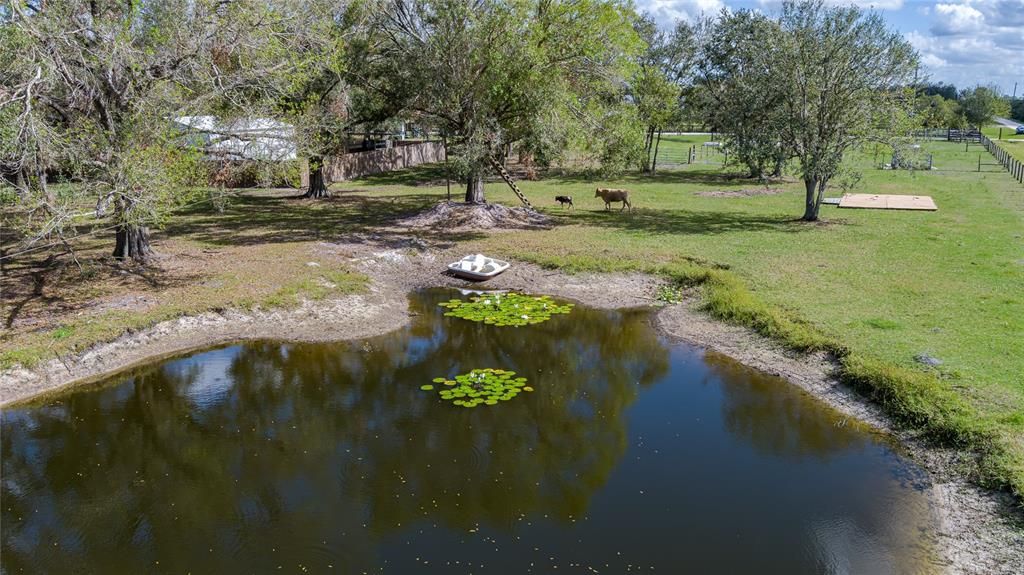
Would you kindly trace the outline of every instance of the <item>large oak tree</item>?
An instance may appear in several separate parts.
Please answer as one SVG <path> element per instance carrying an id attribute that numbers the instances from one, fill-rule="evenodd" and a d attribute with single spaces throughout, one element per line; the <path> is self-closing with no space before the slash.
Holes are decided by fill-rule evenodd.
<path id="1" fill-rule="evenodd" d="M 466 203 L 484 202 L 483 180 L 490 155 L 515 140 L 530 140 L 535 147 L 551 149 L 582 139 L 592 148 L 598 148 L 603 159 L 612 164 L 637 148 L 628 141 L 636 134 L 635 114 L 624 99 L 625 82 L 641 45 L 631 24 L 635 15 L 629 6 L 615 0 L 515 0 L 507 3 L 493 0 L 384 0 L 363 6 L 370 18 L 358 56 L 354 57 L 352 83 L 361 87 L 381 106 L 389 106 L 448 135 L 466 183 Z"/>
<path id="2" fill-rule="evenodd" d="M 806 189 L 803 220 L 816 221 L 827 185 L 838 174 L 845 152 L 862 142 L 891 140 L 893 130 L 903 129 L 913 103 L 911 86 L 917 65 L 917 54 L 900 33 L 887 27 L 880 15 L 853 7 L 829 7 L 820 0 L 784 3 L 778 17 L 773 19 L 747 11 L 722 14 L 710 38 L 704 75 L 721 113 L 716 116 L 733 144 L 747 154 L 753 173 L 764 160 L 795 158 Z"/>
<path id="3" fill-rule="evenodd" d="M 117 2 L 110 0 L 67 0 L 60 2 L 11 2 L 0 16 L 0 51 L 5 57 L 0 87 L 0 131 L 4 136 L 0 154 L 4 172 L 16 174 L 20 208 L 25 214 L 27 243 L 63 238 L 64 231 L 88 221 L 74 203 L 53 194 L 46 175 L 56 173 L 74 185 L 75 196 L 90 195 L 96 200 L 94 232 L 114 231 L 114 257 L 145 263 L 151 254 L 149 228 L 164 221 L 172 208 L 188 197 L 189 185 L 200 181 L 199 159 L 206 151 L 191 142 L 176 119 L 182 116 L 223 111 L 225 100 L 257 111 L 269 95 L 253 79 L 296 66 L 293 38 L 280 32 L 306 10 L 285 0 L 269 2 L 225 2 L 218 0 L 162 0 L 150 2 Z"/>

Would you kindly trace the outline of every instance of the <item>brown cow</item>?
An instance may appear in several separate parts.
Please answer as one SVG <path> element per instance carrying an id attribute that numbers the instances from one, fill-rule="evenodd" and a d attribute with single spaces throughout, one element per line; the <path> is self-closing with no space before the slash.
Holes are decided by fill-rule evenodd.
<path id="1" fill-rule="evenodd" d="M 631 212 L 632 207 L 629 198 L 629 190 L 621 189 L 596 188 L 595 198 L 600 197 L 605 201 L 606 210 L 609 210 L 611 202 L 622 202 L 623 205 L 620 211 L 628 207 Z"/>

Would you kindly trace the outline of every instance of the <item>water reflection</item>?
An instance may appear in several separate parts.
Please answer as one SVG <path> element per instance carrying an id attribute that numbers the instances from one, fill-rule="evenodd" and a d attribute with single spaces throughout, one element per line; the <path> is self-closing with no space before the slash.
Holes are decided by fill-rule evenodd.
<path id="1" fill-rule="evenodd" d="M 265 572 L 271 570 L 361 572 L 547 572 L 558 567 L 620 572 L 635 568 L 815 572 L 840 563 L 905 567 L 920 557 L 897 555 L 921 521 L 901 526 L 870 498 L 916 513 L 921 499 L 892 477 L 907 466 L 860 430 L 837 428 L 831 415 L 773 378 L 764 378 L 723 358 L 668 347 L 651 329 L 646 313 L 577 310 L 528 329 L 497 328 L 442 317 L 435 304 L 451 294 L 432 290 L 412 297 L 413 325 L 396 333 L 350 344 L 302 345 L 265 342 L 219 349 L 143 369 L 93 389 L 77 391 L 41 406 L 2 413 L 2 566 L 4 573 L 79 572 Z M 418 388 L 429 379 L 480 367 L 503 367 L 529 378 L 537 391 L 492 408 L 459 409 Z M 736 553 L 737 532 L 744 533 L 742 552 Z M 846 551 L 880 540 L 862 553 Z"/>
<path id="2" fill-rule="evenodd" d="M 754 371 L 721 354 L 709 353 L 704 355 L 703 361 L 712 377 L 719 381 L 742 382 L 723 386 L 722 417 L 725 429 L 743 441 L 763 452 L 777 457 L 796 458 L 813 457 L 827 460 L 852 448 L 861 447 L 871 442 L 863 427 L 836 414 L 829 418 L 829 412 L 808 408 L 812 401 L 806 396 L 791 389 L 783 379 Z"/>

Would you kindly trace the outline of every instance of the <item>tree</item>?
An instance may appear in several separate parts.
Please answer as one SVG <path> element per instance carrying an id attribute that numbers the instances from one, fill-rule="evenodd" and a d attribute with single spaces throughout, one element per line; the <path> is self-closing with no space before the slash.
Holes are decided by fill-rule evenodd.
<path id="1" fill-rule="evenodd" d="M 973 126 L 981 128 L 993 121 L 996 116 L 1004 117 L 1010 114 L 1010 108 L 1008 100 L 999 94 L 998 88 L 994 86 L 977 86 L 970 89 L 966 89 L 961 93 L 959 102 L 968 123 Z"/>
<path id="2" fill-rule="evenodd" d="M 47 185 L 47 172 L 56 169 L 97 200 L 96 215 L 105 219 L 115 236 L 114 257 L 144 262 L 151 254 L 148 226 L 160 223 L 181 196 L 183 186 L 193 178 L 196 156 L 184 148 L 170 120 L 208 101 L 209 87 L 216 83 L 216 59 L 236 59 L 244 38 L 259 26 L 247 5 L 209 0 L 165 0 L 143 3 L 71 0 L 60 2 L 12 2 L 0 23 L 0 52 L 18 55 L 3 76 L 3 130 L 15 136 L 2 145 L 4 171 L 22 173 L 21 203 L 26 212 L 42 214 L 33 220 L 29 240 L 63 235 L 62 230 L 82 217 L 53 196 Z"/>
<path id="3" fill-rule="evenodd" d="M 940 96 L 944 99 L 953 101 L 957 100 L 959 93 L 955 85 L 943 83 L 939 83 L 926 85 L 922 89 L 922 94 L 929 96 Z"/>
<path id="4" fill-rule="evenodd" d="M 855 7 L 830 7 L 820 0 L 784 3 L 777 21 L 747 11 L 721 15 L 716 29 L 725 35 L 724 39 L 712 34 L 707 51 L 714 59 L 704 77 L 719 91 L 715 105 L 724 104 L 716 116 L 739 150 L 747 150 L 755 166 L 766 157 L 796 157 L 806 190 L 803 220 L 816 221 L 829 181 L 839 172 L 845 151 L 863 142 L 884 139 L 898 126 L 904 126 L 913 99 L 907 94 L 917 65 L 917 54 L 898 32 L 887 28 L 879 14 L 865 12 Z M 734 109 L 743 113 L 739 119 L 728 116 Z"/>
<path id="5" fill-rule="evenodd" d="M 784 4 L 780 19 L 784 40 L 776 71 L 791 81 L 783 95 L 784 121 L 782 125 L 784 138 L 800 163 L 800 171 L 806 188 L 804 221 L 817 221 L 821 202 L 830 179 L 839 171 L 845 152 L 853 146 L 885 135 L 892 127 L 876 119 L 907 109 L 911 102 L 906 93 L 918 63 L 917 54 L 900 33 L 887 27 L 882 17 L 876 13 L 866 13 L 855 7 L 827 7 L 819 0 Z"/>
<path id="6" fill-rule="evenodd" d="M 399 110 L 447 135 L 466 183 L 466 203 L 484 202 L 483 176 L 490 155 L 513 141 L 530 139 L 537 148 L 548 149 L 588 131 L 591 140 L 601 144 L 606 155 L 630 150 L 625 132 L 635 127 L 635 120 L 626 113 L 622 87 L 640 43 L 631 27 L 632 11 L 615 0 L 544 1 L 450 0 L 384 0 L 365 5 L 369 19 L 351 82 L 362 87 L 378 106 Z"/>
<path id="7" fill-rule="evenodd" d="M 303 197 L 322 198 L 330 195 L 324 171 L 324 158 L 328 155 L 346 151 L 346 132 L 360 121 L 353 113 L 351 106 L 352 87 L 345 82 L 348 60 L 347 43 L 359 28 L 358 11 L 351 9 L 347 0 L 278 0 L 269 11 L 264 25 L 274 33 L 265 36 L 259 49 L 252 52 L 256 60 L 232 73 L 245 78 L 244 89 L 251 94 L 255 90 L 256 98 L 236 98 L 234 93 L 225 94 L 223 100 L 229 113 L 252 115 L 256 113 L 282 119 L 294 126 L 294 143 L 299 156 L 307 158 L 309 165 L 309 186 Z"/>
<path id="8" fill-rule="evenodd" d="M 669 123 L 676 122 L 681 118 L 682 91 L 691 77 L 694 57 L 696 50 L 693 29 L 685 22 L 680 20 L 670 34 L 662 31 L 650 15 L 642 15 L 633 26 L 646 45 L 646 50 L 639 56 L 637 71 L 630 83 L 630 94 L 645 127 L 643 172 L 654 172 L 662 129 Z"/>
<path id="9" fill-rule="evenodd" d="M 1010 114 L 1011 118 L 1019 122 L 1024 122 L 1024 98 L 1016 98 L 1011 101 L 1011 110 Z"/>
<path id="10" fill-rule="evenodd" d="M 966 124 L 966 120 L 960 106 L 956 100 L 950 100 L 939 94 L 930 95 L 919 94 L 915 102 L 915 112 L 919 119 L 921 126 L 925 128 L 963 128 Z"/>
<path id="11" fill-rule="evenodd" d="M 774 70 L 783 57 L 780 51 L 784 43 L 782 31 L 778 23 L 759 13 L 747 10 L 741 10 L 734 13 L 723 11 L 717 20 L 706 24 L 699 67 L 706 116 L 713 126 L 724 133 L 726 147 L 734 159 L 747 167 L 750 177 L 761 179 L 768 175 L 779 176 L 791 151 L 783 141 L 782 124 L 786 120 L 783 103 L 788 81 Z"/>

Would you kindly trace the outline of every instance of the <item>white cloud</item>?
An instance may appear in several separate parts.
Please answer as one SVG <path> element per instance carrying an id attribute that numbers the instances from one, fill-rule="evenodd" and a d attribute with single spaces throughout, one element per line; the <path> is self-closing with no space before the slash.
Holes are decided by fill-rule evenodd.
<path id="1" fill-rule="evenodd" d="M 985 17 L 979 10 L 966 4 L 938 4 L 935 6 L 933 23 L 931 30 L 933 34 L 941 36 L 973 33 L 982 30 L 985 25 Z"/>
<path id="2" fill-rule="evenodd" d="M 1005 91 L 1011 90 L 1013 81 L 1024 76 L 1024 27 L 1015 23 L 1024 9 L 1024 0 L 968 0 L 937 4 L 932 11 L 931 25 L 927 31 L 908 32 L 905 37 L 919 51 L 924 70 L 933 80 L 953 83 L 962 88 L 980 84 L 996 83 Z"/>
<path id="3" fill-rule="evenodd" d="M 921 61 L 924 66 L 931 69 L 943 68 L 948 65 L 948 62 L 933 53 L 927 53 L 922 56 Z"/>
<path id="4" fill-rule="evenodd" d="M 638 0 L 638 10 L 651 13 L 659 24 L 666 27 L 676 20 L 696 21 L 702 14 L 711 15 L 721 10 L 726 4 L 721 0 Z"/>
<path id="5" fill-rule="evenodd" d="M 904 0 L 824 0 L 826 5 L 843 6 L 855 6 L 863 9 L 886 10 L 900 10 L 904 4 Z M 782 4 L 782 0 L 756 0 L 762 7 L 775 9 Z"/>
<path id="6" fill-rule="evenodd" d="M 921 54 L 922 72 L 929 74 L 934 81 L 952 82 L 961 88 L 977 84 L 997 83 L 1006 91 L 1012 90 L 1014 80 L 1024 79 L 1024 0 L 824 0 L 831 5 L 856 5 L 862 8 L 878 10 L 883 17 L 900 28 L 911 43 Z M 677 19 L 694 20 L 702 14 L 712 15 L 724 8 L 757 8 L 770 13 L 777 13 L 783 0 L 637 0 L 639 10 L 650 12 L 662 26 L 667 28 Z"/>

